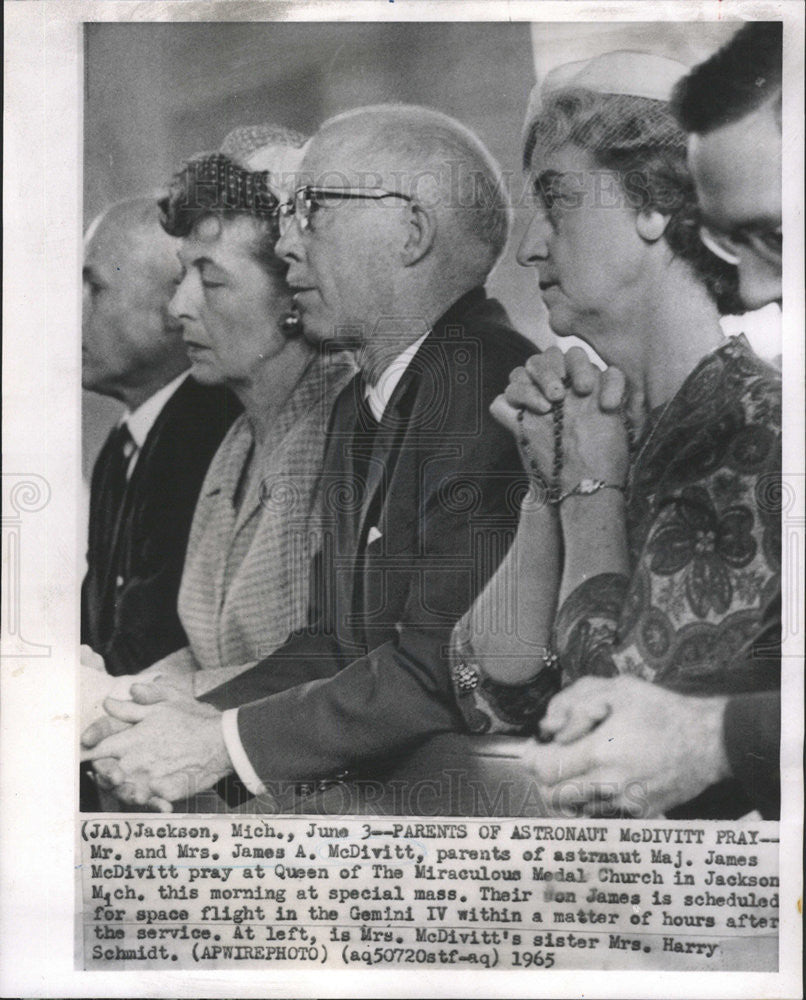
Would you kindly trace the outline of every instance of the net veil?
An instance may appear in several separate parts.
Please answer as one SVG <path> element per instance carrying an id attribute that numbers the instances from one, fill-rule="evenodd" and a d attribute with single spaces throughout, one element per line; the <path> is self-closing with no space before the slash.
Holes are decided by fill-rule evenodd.
<path id="1" fill-rule="evenodd" d="M 550 152 L 569 143 L 598 155 L 607 154 L 606 159 L 630 158 L 642 151 L 659 150 L 678 151 L 685 156 L 687 137 L 672 115 L 666 101 L 640 96 L 620 94 L 603 94 L 580 88 L 568 88 L 550 93 L 544 100 L 534 119 L 528 124 L 524 144 L 524 163 L 530 166 L 534 156 Z"/>

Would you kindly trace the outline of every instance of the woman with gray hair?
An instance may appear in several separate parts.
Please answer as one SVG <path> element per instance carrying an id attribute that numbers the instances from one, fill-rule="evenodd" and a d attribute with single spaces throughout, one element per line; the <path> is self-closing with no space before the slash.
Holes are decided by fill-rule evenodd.
<path id="1" fill-rule="evenodd" d="M 531 732 L 569 744 L 600 724 L 609 713 L 607 697 L 586 678 L 627 675 L 702 697 L 705 725 L 717 726 L 721 700 L 704 696 L 772 687 L 779 681 L 768 660 L 737 659 L 737 651 L 763 633 L 763 609 L 780 594 L 780 543 L 776 491 L 780 476 L 780 378 L 754 355 L 744 337 L 724 339 L 719 314 L 738 309 L 735 269 L 708 250 L 701 237 L 694 187 L 686 165 L 686 138 L 669 111 L 667 96 L 687 67 L 653 55 L 618 51 L 560 69 L 546 80 L 529 112 L 524 158 L 536 196 L 536 212 L 518 253 L 521 265 L 535 267 L 551 328 L 560 337 L 575 335 L 595 350 L 606 366 L 602 372 L 581 348 L 551 348 L 513 372 L 507 392 L 492 405 L 496 417 L 515 434 L 534 484 L 524 503 L 517 541 L 494 581 L 454 633 L 454 684 L 466 721 L 473 731 Z M 611 775 L 602 774 L 601 785 L 575 791 L 584 810 L 659 811 L 685 800 L 629 803 L 620 790 L 601 793 Z M 734 788 L 724 803 L 693 807 L 695 813 L 742 810 Z M 559 686 L 580 682 L 580 697 L 560 695 L 550 704 Z M 541 747 L 533 753 L 539 777 Z"/>

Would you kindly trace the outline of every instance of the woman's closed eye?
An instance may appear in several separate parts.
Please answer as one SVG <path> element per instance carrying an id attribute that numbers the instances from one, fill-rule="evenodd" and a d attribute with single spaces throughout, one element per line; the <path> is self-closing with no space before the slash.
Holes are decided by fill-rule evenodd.
<path id="1" fill-rule="evenodd" d="M 201 283 L 204 288 L 210 289 L 223 287 L 227 283 L 225 277 L 217 268 L 203 265 L 200 269 L 200 277 Z"/>
<path id="2" fill-rule="evenodd" d="M 537 214 L 547 221 L 553 230 L 556 231 L 559 225 L 560 219 L 560 214 L 553 192 L 541 190 L 536 183 L 533 190 L 535 209 Z"/>
<path id="3" fill-rule="evenodd" d="M 553 229 L 558 229 L 566 209 L 574 207 L 577 203 L 577 197 L 565 189 L 563 185 L 563 175 L 552 172 L 545 172 L 536 179 L 533 186 L 533 193 L 538 206 L 543 212 Z"/>

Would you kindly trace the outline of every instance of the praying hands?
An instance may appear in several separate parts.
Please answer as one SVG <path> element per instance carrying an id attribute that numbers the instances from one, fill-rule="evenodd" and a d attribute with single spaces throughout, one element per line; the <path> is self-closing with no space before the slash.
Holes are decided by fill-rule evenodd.
<path id="1" fill-rule="evenodd" d="M 134 683 L 131 689 L 131 702 L 108 697 L 103 704 L 107 715 L 91 724 L 81 736 L 81 760 L 91 760 L 99 783 L 104 789 L 113 790 L 122 802 L 164 812 L 172 811 L 171 802 L 205 791 L 233 771 L 223 738 L 220 711 L 156 681 L 150 684 Z"/>

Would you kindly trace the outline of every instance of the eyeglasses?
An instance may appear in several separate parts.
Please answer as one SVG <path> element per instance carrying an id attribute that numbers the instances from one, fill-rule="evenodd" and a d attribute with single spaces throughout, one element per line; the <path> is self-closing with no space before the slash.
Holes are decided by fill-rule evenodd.
<path id="1" fill-rule="evenodd" d="M 776 227 L 753 229 L 739 227 L 729 234 L 713 230 L 707 226 L 701 225 L 699 231 L 701 242 L 716 256 L 734 266 L 739 264 L 742 253 L 749 251 L 770 264 L 780 264 L 782 253 L 782 227 Z"/>
<path id="2" fill-rule="evenodd" d="M 332 207 L 325 203 L 329 200 L 347 200 L 356 199 L 379 200 L 389 197 L 396 197 L 412 203 L 413 198 L 400 192 L 374 187 L 346 187 L 342 188 L 305 185 L 295 190 L 291 199 L 278 207 L 278 223 L 280 234 L 284 235 L 289 229 L 294 219 L 296 219 L 300 230 L 305 231 L 311 228 L 311 219 L 315 211 L 321 208 Z"/>

